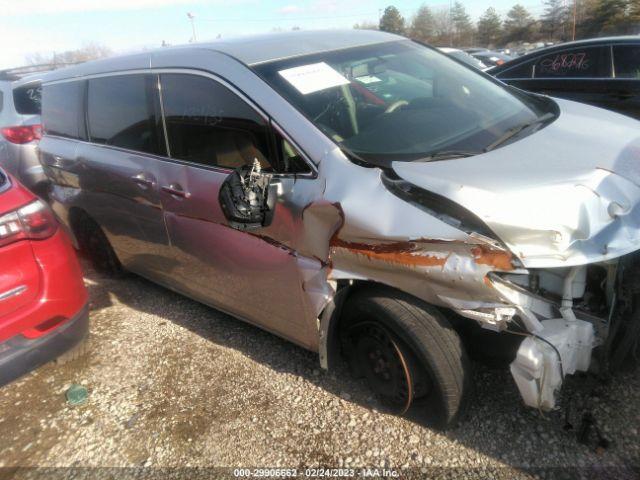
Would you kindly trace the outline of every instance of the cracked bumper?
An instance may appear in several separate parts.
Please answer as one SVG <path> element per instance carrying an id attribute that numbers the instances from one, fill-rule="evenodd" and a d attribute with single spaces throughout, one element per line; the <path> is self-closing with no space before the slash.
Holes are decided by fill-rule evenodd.
<path id="1" fill-rule="evenodd" d="M 528 406 L 545 410 L 554 409 L 556 393 L 561 387 L 564 377 L 577 371 L 587 371 L 590 364 L 592 351 L 595 341 L 593 325 L 588 322 L 580 320 L 568 321 L 564 319 L 553 319 L 542 322 L 543 328 L 536 336 L 530 336 L 525 339 L 520 346 L 515 359 L 511 364 L 510 369 L 524 401 Z"/>

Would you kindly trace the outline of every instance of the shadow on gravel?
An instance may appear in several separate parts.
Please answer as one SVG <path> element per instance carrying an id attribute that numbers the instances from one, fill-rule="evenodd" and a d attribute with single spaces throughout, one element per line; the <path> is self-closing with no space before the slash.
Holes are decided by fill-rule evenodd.
<path id="1" fill-rule="evenodd" d="M 508 369 L 492 369 L 478 365 L 475 375 L 476 391 L 467 414 L 458 427 L 444 434 L 450 439 L 520 470 L 546 478 L 606 478 L 625 479 L 640 478 L 640 450 L 638 446 L 638 429 L 640 425 L 640 396 L 638 374 L 626 374 L 605 385 L 588 378 L 570 378 L 563 390 L 560 409 L 548 414 L 524 407 Z M 154 315 L 181 326 L 220 346 L 231 348 L 276 371 L 298 376 L 343 399 L 380 411 L 382 407 L 369 393 L 363 382 L 352 379 L 344 366 L 329 374 L 320 370 L 317 355 L 276 336 L 134 275 L 128 275 L 121 279 L 105 278 L 89 270 L 87 275 L 93 311 L 109 307 L 111 294 L 128 307 Z M 581 427 L 583 412 L 590 412 L 602 434 L 611 443 L 605 449 L 591 438 L 585 445 L 577 440 Z M 408 420 L 424 426 L 422 415 L 414 411 Z M 167 317 L 168 304 L 177 314 Z M 568 470 L 567 465 L 579 470 Z"/>

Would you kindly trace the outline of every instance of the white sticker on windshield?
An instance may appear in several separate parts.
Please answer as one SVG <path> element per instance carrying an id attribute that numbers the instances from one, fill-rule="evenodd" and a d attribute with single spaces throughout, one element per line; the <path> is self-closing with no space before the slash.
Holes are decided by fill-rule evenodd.
<path id="1" fill-rule="evenodd" d="M 371 75 L 364 75 L 366 76 L 357 77 L 356 80 L 361 83 L 366 84 L 381 82 L 381 79 L 375 76 Z"/>
<path id="2" fill-rule="evenodd" d="M 278 73 L 301 93 L 305 95 L 311 93 L 342 85 L 350 84 L 349 80 L 324 62 L 306 65 L 279 71 Z"/>

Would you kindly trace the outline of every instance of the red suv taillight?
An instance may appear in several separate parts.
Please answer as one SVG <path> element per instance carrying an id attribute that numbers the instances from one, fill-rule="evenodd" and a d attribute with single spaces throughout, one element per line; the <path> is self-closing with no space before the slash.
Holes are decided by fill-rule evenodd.
<path id="1" fill-rule="evenodd" d="M 58 225 L 54 215 L 47 205 L 42 200 L 36 200 L 15 211 L 0 216 L 0 247 L 19 240 L 28 239 L 35 239 L 35 240 L 47 238 L 54 234 Z"/>
<path id="2" fill-rule="evenodd" d="M 39 124 L 35 125 L 29 125 L 6 127 L 1 129 L 1 132 L 4 138 L 10 142 L 16 144 L 24 144 L 41 139 L 42 135 L 42 125 Z"/>

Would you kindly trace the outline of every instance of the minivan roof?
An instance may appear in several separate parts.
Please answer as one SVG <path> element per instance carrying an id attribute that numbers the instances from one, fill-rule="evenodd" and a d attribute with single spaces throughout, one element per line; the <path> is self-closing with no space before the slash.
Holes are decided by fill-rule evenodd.
<path id="1" fill-rule="evenodd" d="M 147 64 L 152 57 L 161 55 L 165 52 L 173 52 L 177 49 L 185 50 L 206 49 L 225 54 L 248 66 L 289 58 L 379 43 L 406 40 L 405 37 L 378 31 L 353 29 L 345 30 L 296 31 L 248 36 L 226 39 L 221 39 L 207 43 L 200 43 L 171 47 L 166 47 L 142 53 L 121 56 L 88 62 L 75 66 L 43 74 L 42 81 L 47 82 L 91 74 L 107 73 L 111 71 L 130 68 L 135 64 Z"/>

